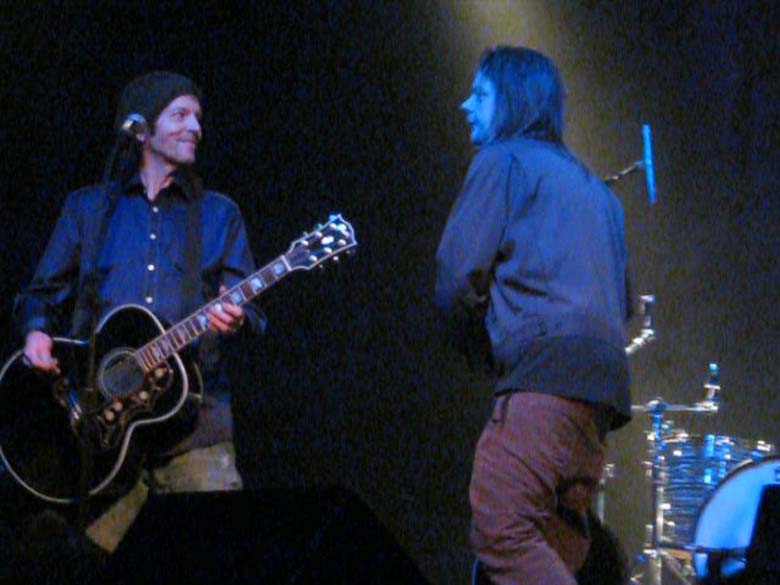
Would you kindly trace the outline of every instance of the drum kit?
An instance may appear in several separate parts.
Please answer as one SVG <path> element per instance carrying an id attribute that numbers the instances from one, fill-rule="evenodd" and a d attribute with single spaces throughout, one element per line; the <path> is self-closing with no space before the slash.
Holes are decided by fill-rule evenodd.
<path id="1" fill-rule="evenodd" d="M 669 574 L 686 585 L 696 582 L 713 583 L 739 575 L 746 567 L 746 560 L 760 530 L 755 529 L 760 510 L 765 514 L 762 498 L 768 486 L 773 498 L 780 488 L 780 457 L 776 455 L 774 446 L 759 440 L 749 440 L 716 434 L 694 435 L 674 427 L 672 421 L 663 419 L 667 413 L 716 414 L 720 408 L 719 366 L 709 364 L 704 400 L 693 404 L 671 404 L 660 398 L 632 407 L 632 413 L 647 415 L 650 427 L 647 433 L 649 448 L 648 475 L 652 488 L 652 521 L 645 526 L 645 545 L 630 578 L 631 585 L 662 585 L 663 577 Z M 644 171 L 649 202 L 652 206 L 656 201 L 654 170 L 650 126 L 645 123 L 642 127 L 643 157 L 616 174 L 605 178 L 605 183 L 611 185 L 638 171 Z M 644 317 L 640 334 L 625 348 L 627 355 L 632 355 L 655 339 L 651 311 L 655 298 L 651 295 L 641 296 L 641 311 Z M 615 474 L 614 466 L 606 466 L 596 504 L 597 515 L 603 520 L 605 483 Z"/>
<path id="2" fill-rule="evenodd" d="M 631 585 L 660 585 L 667 574 L 683 584 L 731 578 L 746 569 L 746 553 L 751 543 L 764 487 L 780 485 L 780 457 L 776 456 L 774 446 L 761 440 L 751 440 L 715 434 L 694 435 L 675 427 L 665 416 L 669 413 L 716 414 L 721 406 L 718 364 L 711 363 L 709 367 L 702 400 L 693 404 L 671 404 L 660 398 L 632 407 L 632 412 L 647 415 L 649 421 L 648 440 L 648 474 L 652 488 L 652 522 L 646 525 L 644 550 L 630 577 Z M 650 309 L 654 300 L 652 296 L 642 296 L 644 319 L 641 333 L 626 349 L 629 355 L 655 339 Z M 615 474 L 612 468 L 607 476 Z"/>

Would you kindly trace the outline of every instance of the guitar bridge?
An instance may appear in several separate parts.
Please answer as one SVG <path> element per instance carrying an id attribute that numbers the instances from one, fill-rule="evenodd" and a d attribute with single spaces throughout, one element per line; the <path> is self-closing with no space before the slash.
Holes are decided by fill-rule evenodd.
<path id="1" fill-rule="evenodd" d="M 145 376 L 142 386 L 133 392 L 120 396 L 114 396 L 113 400 L 106 403 L 96 417 L 100 428 L 100 436 L 99 443 L 102 449 L 111 449 L 117 447 L 126 430 L 128 423 L 144 413 L 148 413 L 153 411 L 158 398 L 170 388 L 174 379 L 174 371 L 166 362 L 155 368 L 152 372 Z"/>

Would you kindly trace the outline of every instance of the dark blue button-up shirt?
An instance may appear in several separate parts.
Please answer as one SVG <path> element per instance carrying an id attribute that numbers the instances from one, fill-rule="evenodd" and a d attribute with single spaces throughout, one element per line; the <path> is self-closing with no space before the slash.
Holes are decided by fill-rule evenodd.
<path id="1" fill-rule="evenodd" d="M 87 337 L 93 318 L 88 308 L 71 318 L 77 297 L 83 293 L 86 279 L 93 275 L 102 305 L 98 319 L 117 306 L 128 304 L 143 305 L 169 325 L 189 315 L 182 286 L 185 267 L 185 235 L 188 205 L 199 205 L 201 209 L 201 290 L 194 293 L 194 301 L 199 306 L 216 297 L 221 283 L 229 288 L 255 271 L 242 217 L 236 204 L 224 195 L 206 190 L 199 199 L 188 182 L 176 182 L 160 192 L 154 201 L 149 201 L 137 176 L 128 182 L 118 200 L 99 253 L 95 253 L 100 227 L 100 219 L 107 206 L 107 199 L 101 188 L 89 187 L 70 194 L 31 283 L 16 299 L 15 312 L 23 334 L 35 329 L 77 337 Z M 261 319 L 254 307 L 246 306 L 250 327 L 260 331 Z"/>

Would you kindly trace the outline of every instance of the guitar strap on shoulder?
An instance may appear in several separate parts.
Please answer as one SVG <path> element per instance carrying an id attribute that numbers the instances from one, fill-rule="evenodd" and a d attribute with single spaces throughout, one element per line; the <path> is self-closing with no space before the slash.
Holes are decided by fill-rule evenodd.
<path id="1" fill-rule="evenodd" d="M 201 226 L 202 191 L 199 179 L 192 177 L 186 215 L 184 257 L 184 277 L 182 281 L 182 295 L 185 316 L 195 311 L 201 304 L 201 260 L 202 255 Z"/>
<path id="2" fill-rule="evenodd" d="M 127 150 L 128 143 L 124 140 L 124 136 L 120 133 L 115 140 L 104 166 L 100 187 L 104 202 L 102 212 L 98 220 L 100 222 L 96 238 L 93 245 L 87 266 L 88 272 L 80 282 L 73 313 L 73 324 L 75 328 L 89 324 L 92 335 L 94 327 L 94 322 L 98 315 L 93 313 L 91 323 L 86 323 L 84 312 L 89 305 L 99 313 L 97 289 L 97 267 L 107 233 L 109 221 L 115 210 L 125 180 L 129 178 L 130 161 L 137 162 L 136 157 L 132 155 L 133 150 Z M 115 181 L 110 181 L 117 161 L 119 162 L 120 178 Z"/>
<path id="3" fill-rule="evenodd" d="M 98 300 L 97 288 L 98 284 L 98 264 L 106 237 L 110 220 L 116 209 L 120 187 L 119 182 L 103 183 L 102 189 L 105 194 L 105 202 L 99 217 L 99 227 L 96 238 L 93 243 L 90 260 L 87 265 L 89 272 L 84 276 L 79 289 L 74 310 L 74 317 L 73 322 L 75 326 L 89 325 L 91 330 L 95 324 L 86 322 L 84 314 L 85 310 L 91 312 Z M 98 314 L 92 314 L 93 320 L 97 318 Z"/>
<path id="4" fill-rule="evenodd" d="M 183 304 L 183 314 L 188 315 L 194 312 L 202 303 L 201 259 L 202 255 L 201 221 L 202 205 L 202 190 L 199 179 L 192 177 L 187 193 L 187 208 L 185 222 L 184 257 L 184 272 L 181 284 L 181 296 Z M 202 383 L 194 386 L 200 388 L 200 392 L 192 392 L 188 395 L 197 402 L 202 401 L 203 388 Z M 198 368 L 193 363 L 193 367 L 189 369 L 189 374 L 199 376 Z M 186 416 L 185 411 L 191 406 L 184 406 L 181 416 Z"/>

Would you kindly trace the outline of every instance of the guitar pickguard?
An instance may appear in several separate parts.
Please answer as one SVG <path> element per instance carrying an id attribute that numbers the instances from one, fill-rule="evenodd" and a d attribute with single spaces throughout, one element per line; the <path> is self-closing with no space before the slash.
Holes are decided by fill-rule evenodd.
<path id="1" fill-rule="evenodd" d="M 117 348 L 104 357 L 98 370 L 98 387 L 105 402 L 95 411 L 98 433 L 97 444 L 104 450 L 114 449 L 118 446 L 130 423 L 154 412 L 159 399 L 174 385 L 175 372 L 167 362 L 160 365 L 147 375 L 133 355 L 133 350 L 129 348 Z"/>

